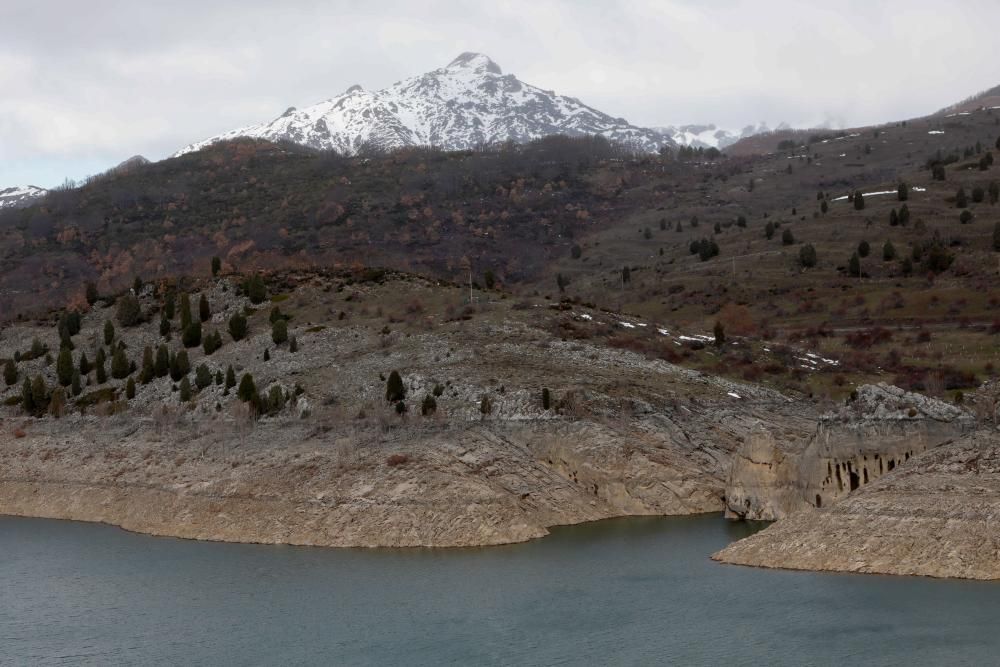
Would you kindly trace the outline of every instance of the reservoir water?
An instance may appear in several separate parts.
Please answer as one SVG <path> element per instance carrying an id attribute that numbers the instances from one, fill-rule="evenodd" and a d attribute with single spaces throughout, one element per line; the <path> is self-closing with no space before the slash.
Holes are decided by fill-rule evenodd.
<path id="1" fill-rule="evenodd" d="M 1000 584 L 912 578 L 774 571 L 719 565 L 707 556 L 753 528 L 703 517 L 623 519 L 556 529 L 551 536 L 526 544 L 478 549 L 440 550 L 350 550 L 205 543 L 137 535 L 104 525 L 0 517 L 0 665 L 733 665 L 983 665 L 1000 663 Z"/>

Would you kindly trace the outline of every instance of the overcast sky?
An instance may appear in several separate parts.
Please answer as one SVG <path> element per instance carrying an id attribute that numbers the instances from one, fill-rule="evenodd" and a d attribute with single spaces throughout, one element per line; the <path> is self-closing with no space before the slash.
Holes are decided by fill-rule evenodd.
<path id="1" fill-rule="evenodd" d="M 356 83 L 375 90 L 403 78 L 443 66 L 463 51 L 480 51 L 528 83 L 576 97 L 601 110 L 643 126 L 711 122 L 734 129 L 763 120 L 771 124 L 854 126 L 923 115 L 1000 83 L 1000 70 L 995 59 L 1000 3 L 994 0 L 923 1 L 648 0 L 433 2 L 221 0 L 119 1 L 2 0 L 0 7 L 0 186 L 31 183 L 46 186 L 100 171 L 136 153 L 158 160 L 189 143 L 243 125 L 274 118 L 290 106 L 305 106 L 333 96 Z"/>

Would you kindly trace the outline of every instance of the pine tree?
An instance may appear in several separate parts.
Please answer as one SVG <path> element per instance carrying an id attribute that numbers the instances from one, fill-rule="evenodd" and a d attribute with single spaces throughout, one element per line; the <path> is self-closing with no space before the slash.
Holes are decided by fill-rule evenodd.
<path id="1" fill-rule="evenodd" d="M 904 182 L 900 182 L 897 189 L 897 197 L 898 201 L 907 201 L 909 193 L 909 186 Z"/>
<path id="2" fill-rule="evenodd" d="M 726 339 L 725 334 L 724 327 L 721 321 L 716 320 L 713 330 L 715 346 L 720 347 L 724 344 Z"/>
<path id="3" fill-rule="evenodd" d="M 209 386 L 212 382 L 212 375 L 206 364 L 201 364 L 196 368 L 195 383 L 199 390 L 201 390 Z"/>
<path id="4" fill-rule="evenodd" d="M 71 392 L 74 397 L 79 396 L 82 391 L 81 375 L 78 369 L 74 369 L 71 381 Z"/>
<path id="5" fill-rule="evenodd" d="M 856 252 L 852 254 L 849 263 L 849 275 L 856 277 L 860 277 L 861 273 L 861 269 L 860 258 Z"/>
<path id="6" fill-rule="evenodd" d="M 141 312 L 139 302 L 135 295 L 128 293 L 118 299 L 116 309 L 116 318 L 121 326 L 126 327 L 131 327 L 140 323 L 141 319 Z M 107 333 L 107 325 L 104 332 Z"/>
<path id="7" fill-rule="evenodd" d="M 224 378 L 221 370 L 217 370 L 215 376 L 214 381 L 215 385 L 220 386 L 223 384 Z"/>
<path id="8" fill-rule="evenodd" d="M 263 278 L 259 274 L 255 274 L 248 279 L 246 286 L 246 292 L 252 304 L 261 304 L 266 298 L 266 287 Z"/>
<path id="9" fill-rule="evenodd" d="M 903 205 L 900 209 L 898 217 L 899 225 L 904 227 L 907 226 L 910 218 L 910 212 L 907 204 L 903 204 Z"/>
<path id="10" fill-rule="evenodd" d="M 179 381 L 182 377 L 186 377 L 190 370 L 190 366 L 187 351 L 183 349 L 171 356 L 170 371 L 170 376 L 175 381 Z"/>
<path id="11" fill-rule="evenodd" d="M 281 411 L 285 405 L 285 399 L 284 394 L 280 386 L 274 384 L 269 391 L 267 404 L 268 412 L 276 413 Z"/>
<path id="12" fill-rule="evenodd" d="M 98 384 L 104 384 L 107 380 L 107 374 L 105 365 L 106 361 L 106 355 L 103 348 L 99 348 L 96 357 L 95 361 L 96 379 Z"/>
<path id="13" fill-rule="evenodd" d="M 190 382 L 187 375 L 180 380 L 179 395 L 179 400 L 182 402 L 189 402 L 192 397 Z"/>
<path id="14" fill-rule="evenodd" d="M 151 346 L 146 346 L 143 352 L 142 365 L 139 377 L 142 384 L 147 384 L 153 380 L 155 376 L 155 369 L 153 352 Z"/>
<path id="15" fill-rule="evenodd" d="M 993 232 L 992 243 L 994 251 L 1000 252 L 1000 221 L 995 226 Z"/>
<path id="16" fill-rule="evenodd" d="M 289 341 L 289 352 L 294 353 L 298 351 L 298 345 L 296 336 L 292 335 Z"/>
<path id="17" fill-rule="evenodd" d="M 812 244 L 805 244 L 800 248 L 799 255 L 799 259 L 800 265 L 804 268 L 810 268 L 815 266 L 817 262 L 817 256 L 815 248 Z"/>
<path id="18" fill-rule="evenodd" d="M 794 244 L 794 236 L 792 232 L 789 228 L 785 228 L 782 233 L 782 245 L 790 245 Z"/>
<path id="19" fill-rule="evenodd" d="M 4 369 L 4 379 L 7 386 L 12 386 L 18 381 L 18 371 L 16 365 L 12 359 L 8 359 L 5 364 Z"/>
<path id="20" fill-rule="evenodd" d="M 398 371 L 392 370 L 388 378 L 386 388 L 386 400 L 390 402 L 401 401 L 405 399 L 406 392 L 404 384 Z"/>
<path id="21" fill-rule="evenodd" d="M 862 193 L 858 189 L 854 194 L 853 200 L 854 210 L 863 210 L 865 206 L 864 197 Z"/>
<path id="22" fill-rule="evenodd" d="M 230 364 L 227 368 L 225 376 L 225 389 L 227 390 L 236 386 L 235 372 L 233 368 Z"/>
<path id="23" fill-rule="evenodd" d="M 272 340 L 276 345 L 280 345 L 288 340 L 287 323 L 285 319 L 277 319 L 272 325 Z"/>
<path id="24" fill-rule="evenodd" d="M 89 305 L 93 305 L 98 300 L 99 296 L 96 284 L 89 281 L 85 283 L 85 299 Z"/>
<path id="25" fill-rule="evenodd" d="M 889 220 L 889 224 L 894 227 L 899 225 L 899 217 L 896 209 L 894 207 L 890 213 Z"/>
<path id="26" fill-rule="evenodd" d="M 769 240 L 772 239 L 775 232 L 775 227 L 773 222 L 769 221 L 765 226 L 765 238 Z"/>
<path id="27" fill-rule="evenodd" d="M 883 258 L 883 261 L 893 261 L 896 257 L 896 251 L 893 245 L 890 240 L 887 240 L 883 246 L 883 250 L 882 254 Z"/>
<path id="28" fill-rule="evenodd" d="M 165 314 L 161 318 L 159 328 L 159 334 L 163 337 L 169 339 L 171 328 L 170 321 Z"/>
<path id="29" fill-rule="evenodd" d="M 92 369 L 92 367 L 87 357 L 85 352 L 81 352 L 81 355 L 78 366 L 80 374 L 83 376 L 87 376 Z"/>
<path id="30" fill-rule="evenodd" d="M 228 329 L 230 334 L 234 341 L 241 341 L 247 334 L 247 320 L 242 314 L 236 313 L 228 320 Z"/>
<path id="31" fill-rule="evenodd" d="M 136 388 L 134 378 L 129 377 L 126 385 L 126 399 L 134 399 L 136 392 Z"/>
<path id="32" fill-rule="evenodd" d="M 115 330 L 113 325 L 110 320 L 106 320 L 104 325 L 103 334 L 104 343 L 106 346 L 110 346 L 114 340 L 115 336 Z"/>
<path id="33" fill-rule="evenodd" d="M 549 410 L 551 406 L 551 395 L 550 391 L 547 387 L 542 389 L 542 404 L 543 410 Z"/>
<path id="34" fill-rule="evenodd" d="M 36 375 L 31 384 L 31 393 L 34 412 L 37 415 L 43 414 L 48 407 L 50 395 L 42 375 Z"/>
<path id="35" fill-rule="evenodd" d="M 165 344 L 161 344 L 157 350 L 154 368 L 154 373 L 157 378 L 167 377 L 170 367 L 170 358 L 168 349 Z"/>
<path id="36" fill-rule="evenodd" d="M 859 257 L 863 258 L 867 257 L 870 253 L 870 244 L 866 240 L 862 240 L 859 244 L 858 248 L 857 253 Z"/>
<path id="37" fill-rule="evenodd" d="M 200 320 L 191 320 L 183 330 L 182 337 L 182 342 L 185 347 L 190 348 L 195 347 L 201 344 L 202 334 L 202 326 Z"/>
<path id="38" fill-rule="evenodd" d="M 270 361 L 270 353 L 268 348 L 265 348 L 263 355 L 263 361 L 266 361 L 264 362 Z"/>
<path id="39" fill-rule="evenodd" d="M 431 394 L 426 394 L 421 405 L 421 414 L 424 416 L 428 416 L 436 412 L 437 405 L 436 400 Z"/>
<path id="40" fill-rule="evenodd" d="M 185 292 L 180 295 L 180 327 L 182 331 L 186 330 L 193 320 L 189 295 Z"/>
<path id="41" fill-rule="evenodd" d="M 111 373 L 113 378 L 118 379 L 123 379 L 130 374 L 130 367 L 123 348 L 118 347 L 112 355 L 111 366 Z"/>
<path id="42" fill-rule="evenodd" d="M 58 355 L 56 366 L 56 371 L 59 384 L 64 387 L 70 385 L 72 381 L 72 377 L 74 368 L 72 354 L 68 347 L 62 347 Z"/>
<path id="43" fill-rule="evenodd" d="M 966 208 L 968 205 L 967 195 L 966 194 L 964 188 L 960 187 L 956 194 L 955 200 L 957 208 Z"/>
<path id="44" fill-rule="evenodd" d="M 21 399 L 22 407 L 27 414 L 34 414 L 35 408 L 33 400 L 32 383 L 28 377 L 25 377 L 23 383 L 21 393 Z"/>
<path id="45" fill-rule="evenodd" d="M 211 259 L 211 271 L 213 277 L 218 276 L 221 270 L 221 259 L 217 256 L 213 256 Z"/>
<path id="46" fill-rule="evenodd" d="M 211 317 L 211 311 L 209 303 L 204 293 L 201 293 L 199 301 L 199 317 L 201 322 L 207 322 Z"/>
<path id="47" fill-rule="evenodd" d="M 164 314 L 167 319 L 172 321 L 175 316 L 176 300 L 175 294 L 172 290 L 166 293 L 164 308 Z"/>
<path id="48" fill-rule="evenodd" d="M 825 215 L 828 211 L 829 206 L 827 200 L 824 199 L 821 203 L 820 207 L 821 211 L 821 213 Z"/>
<path id="49" fill-rule="evenodd" d="M 237 395 L 240 400 L 246 402 L 251 401 L 257 394 L 257 392 L 252 375 L 246 372 L 242 377 L 237 391 Z"/>

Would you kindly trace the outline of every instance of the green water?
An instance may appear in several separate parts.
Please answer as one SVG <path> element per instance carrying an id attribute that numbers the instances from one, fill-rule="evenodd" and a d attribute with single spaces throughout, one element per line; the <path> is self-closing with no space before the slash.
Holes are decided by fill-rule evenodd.
<path id="1" fill-rule="evenodd" d="M 774 571 L 719 565 L 707 556 L 750 529 L 712 516 L 689 518 L 624 519 L 555 530 L 550 537 L 522 545 L 462 550 L 346 550 L 205 543 L 141 536 L 102 525 L 0 517 L 0 664 L 9 665 L 732 665 L 984 665 L 1000 663 L 1000 585 L 991 583 Z"/>

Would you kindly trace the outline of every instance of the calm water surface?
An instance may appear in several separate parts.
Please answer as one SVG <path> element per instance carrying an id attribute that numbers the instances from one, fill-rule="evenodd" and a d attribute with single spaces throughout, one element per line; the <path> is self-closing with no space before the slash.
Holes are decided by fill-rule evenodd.
<path id="1" fill-rule="evenodd" d="M 441 550 L 346 550 L 205 543 L 141 536 L 102 525 L 0 517 L 0 664 L 177 665 L 509 665 L 1000 665 L 1000 585 L 990 583 L 758 570 L 712 563 L 707 555 L 750 530 L 714 517 L 625 519 L 555 530 L 550 537 L 527 544 L 485 549 Z"/>

